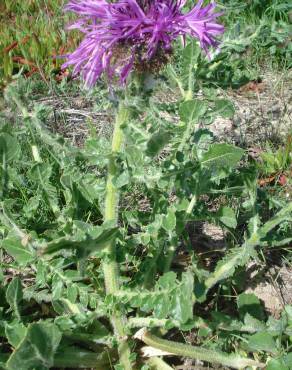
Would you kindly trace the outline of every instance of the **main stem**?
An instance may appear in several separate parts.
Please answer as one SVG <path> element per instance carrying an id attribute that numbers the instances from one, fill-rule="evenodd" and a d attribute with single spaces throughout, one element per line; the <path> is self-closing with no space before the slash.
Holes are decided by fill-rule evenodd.
<path id="1" fill-rule="evenodd" d="M 106 186 L 106 195 L 105 202 L 104 221 L 113 221 L 117 226 L 118 222 L 118 214 L 119 192 L 117 188 L 114 184 L 113 180 L 118 174 L 118 167 L 116 163 L 117 155 L 122 150 L 123 140 L 123 135 L 121 127 L 129 118 L 129 111 L 124 103 L 120 103 L 118 112 L 116 117 L 112 139 L 112 146 L 108 166 L 108 174 Z M 106 245 L 104 250 L 106 255 L 105 256 L 103 264 L 103 270 L 105 282 L 106 294 L 114 295 L 119 289 L 119 270 L 116 258 L 116 244 L 115 240 Z M 118 350 L 121 364 L 122 364 L 125 370 L 132 370 L 132 367 L 130 357 L 130 349 L 127 342 L 126 319 L 119 310 L 115 310 L 111 316 L 111 322 L 113 326 L 115 335 L 118 342 Z"/>

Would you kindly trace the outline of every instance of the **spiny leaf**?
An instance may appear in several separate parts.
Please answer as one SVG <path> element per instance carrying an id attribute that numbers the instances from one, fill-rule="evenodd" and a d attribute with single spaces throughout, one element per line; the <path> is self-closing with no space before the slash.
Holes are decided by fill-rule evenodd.
<path id="1" fill-rule="evenodd" d="M 154 317 L 161 319 L 170 317 L 182 323 L 185 323 L 193 317 L 193 277 L 190 271 L 182 274 L 181 281 L 177 281 L 176 274 L 173 272 L 168 272 L 159 279 L 153 291 L 142 290 L 138 291 L 133 290 L 131 291 L 121 290 L 114 296 L 125 304 L 127 303 L 134 307 L 138 307 L 145 312 L 153 312 Z"/>
<path id="2" fill-rule="evenodd" d="M 186 86 L 187 90 L 192 89 L 194 88 L 193 83 L 194 85 L 194 80 L 195 68 L 199 58 L 201 51 L 200 47 L 192 40 L 186 46 L 186 47 L 181 50 L 182 60 L 181 59 L 182 66 L 181 70 L 179 74 L 181 77 L 181 83 Z"/>
<path id="3" fill-rule="evenodd" d="M 247 243 L 239 248 L 235 248 L 225 257 L 218 263 L 216 267 L 214 272 L 206 279 L 205 284 L 206 289 L 208 290 L 218 283 L 218 282 L 231 276 L 232 276 L 236 268 L 236 267 L 244 265 L 254 253 L 254 248 Z"/>
<path id="4" fill-rule="evenodd" d="M 202 167 L 208 171 L 213 179 L 218 178 L 224 178 L 229 172 L 232 169 L 237 165 L 244 153 L 243 149 L 227 144 L 213 144 L 206 153 L 203 154 L 201 160 L 200 160 Z"/>
<path id="5" fill-rule="evenodd" d="M 268 221 L 262 226 L 260 228 L 257 234 L 261 237 L 259 238 L 264 238 L 269 232 L 282 222 L 285 221 L 292 221 L 292 202 L 289 202 L 287 206 L 281 209 L 273 218 Z"/>

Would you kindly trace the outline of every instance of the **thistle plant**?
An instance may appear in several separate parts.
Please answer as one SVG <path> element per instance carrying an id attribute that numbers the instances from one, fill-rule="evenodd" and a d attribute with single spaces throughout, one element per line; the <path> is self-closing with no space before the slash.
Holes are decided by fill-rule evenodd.
<path id="1" fill-rule="evenodd" d="M 84 39 L 76 50 L 68 56 L 63 68 L 73 65 L 74 74 L 81 73 L 87 87 L 92 87 L 101 76 L 105 73 L 110 83 L 117 77 L 120 83 L 126 86 L 131 75 L 154 73 L 165 63 L 171 54 L 173 41 L 181 36 L 185 39 L 187 35 L 198 39 L 201 47 L 208 52 L 208 48 L 217 45 L 216 37 L 224 32 L 224 27 L 216 23 L 216 19 L 221 13 L 214 13 L 215 2 L 203 8 L 203 0 L 199 1 L 189 12 L 183 13 L 184 0 L 121 0 L 112 3 L 105 0 L 93 0 L 89 1 L 73 0 L 66 5 L 66 10 L 74 12 L 78 15 L 78 19 L 70 28 L 79 30 L 84 33 Z M 118 211 L 119 197 L 118 190 L 113 181 L 118 173 L 116 157 L 123 147 L 123 136 L 122 127 L 130 118 L 130 112 L 125 102 L 120 101 L 112 139 L 112 150 L 109 159 L 104 212 L 104 222 L 112 222 L 118 226 Z M 104 248 L 105 252 L 103 266 L 106 293 L 114 295 L 119 292 L 119 269 L 116 259 L 116 251 L 115 240 L 111 240 Z M 114 311 L 111 320 L 119 346 L 120 361 L 126 370 L 132 369 L 130 350 L 127 340 L 127 319 L 120 309 Z"/>
<path id="2" fill-rule="evenodd" d="M 11 88 L 6 91 L 6 98 L 19 108 L 26 131 L 21 126 L 20 135 L 25 135 L 24 150 L 6 124 L 0 133 L 1 195 L 6 201 L 0 203 L 1 247 L 14 261 L 5 265 L 17 270 L 19 277 L 28 272 L 28 283 L 17 276 L 10 281 L 4 293 L 1 289 L 1 338 L 5 332 L 4 354 L 0 353 L 0 367 L 9 370 L 23 370 L 56 368 L 135 369 L 171 369 L 166 356 L 179 356 L 234 368 L 262 367 L 266 349 L 275 350 L 271 344 L 277 335 L 280 342 L 291 335 L 291 308 L 287 309 L 280 322 L 270 319 L 265 323 L 253 316 L 258 301 L 249 302 L 246 294 L 238 302 L 241 317 L 235 319 L 216 310 L 213 316 L 206 313 L 211 304 L 204 305 L 220 284 L 230 284 L 231 277 L 251 259 L 257 257 L 257 248 L 266 246 L 271 240 L 276 245 L 287 244 L 292 207 L 274 202 L 277 211 L 269 221 L 263 218 L 258 207 L 257 180 L 254 172 L 238 165 L 244 154 L 243 148 L 216 142 L 211 131 L 206 128 L 217 116 L 230 117 L 234 112 L 233 104 L 210 91 L 204 100 L 193 94 L 201 88 L 195 78 L 201 74 L 200 66 L 219 51 L 219 40 L 225 29 L 219 22 L 215 2 L 205 6 L 201 0 L 191 6 L 186 0 L 70 0 L 65 9 L 77 16 L 69 28 L 78 30 L 85 36 L 76 50 L 65 56 L 64 68 L 72 67 L 74 76 L 79 76 L 93 93 L 101 89 L 99 97 L 112 116 L 113 128 L 110 138 L 91 133 L 81 148 L 72 147 L 61 138 L 53 136 L 43 125 L 46 115 L 43 107 L 26 108 L 21 95 Z M 223 258 L 216 257 L 216 267 L 203 266 L 188 229 L 193 222 L 207 221 L 220 226 L 227 235 Z M 246 233 L 235 233 L 239 217 L 229 205 L 237 203 L 246 223 Z M 193 329 L 197 345 L 185 344 L 178 340 L 180 334 Z M 176 92 L 175 102 L 161 101 L 161 92 Z M 246 343 L 261 352 L 253 358 Z M 199 338 L 213 336 L 201 346 Z M 233 338 L 243 338 L 244 347 L 239 344 Z M 189 258 L 185 265 L 181 252 Z M 216 203 L 216 209 L 210 209 L 210 202 Z M 250 304 L 254 310 L 243 313 Z M 12 166 L 20 162 L 23 167 Z"/>
<path id="3" fill-rule="evenodd" d="M 203 7 L 203 0 L 199 0 L 190 11 L 183 11 L 186 0 L 119 0 L 115 2 L 110 2 L 106 0 L 71 0 L 66 6 L 66 10 L 74 13 L 78 16 L 76 21 L 68 28 L 80 30 L 84 35 L 83 40 L 76 50 L 66 56 L 67 60 L 63 67 L 73 66 L 73 75 L 81 74 L 87 87 L 93 87 L 103 74 L 114 91 L 116 84 L 121 84 L 124 90 L 119 96 L 119 101 L 112 138 L 111 152 L 108 158 L 108 169 L 104 207 L 104 222 L 117 227 L 119 220 L 119 190 L 115 182 L 121 166 L 117 164 L 117 159 L 123 150 L 124 138 L 123 128 L 131 118 L 131 110 L 128 105 L 128 100 L 134 97 L 129 96 L 131 81 L 137 80 L 141 83 L 135 93 L 143 92 L 143 80 L 145 76 L 150 74 L 155 75 L 169 60 L 173 51 L 173 43 L 180 36 L 185 44 L 187 37 L 198 39 L 201 48 L 208 54 L 210 47 L 218 47 L 217 37 L 224 32 L 224 27 L 217 23 L 217 18 L 222 14 L 215 11 L 216 6 L 215 2 Z M 118 351 L 121 364 L 125 370 L 133 369 L 134 364 L 129 341 L 130 332 L 127 316 L 122 304 L 117 303 L 111 315 L 110 319 L 118 346 Z M 114 237 L 104 245 L 102 262 L 106 294 L 113 297 L 119 295 L 121 286 L 120 271 L 117 260 L 116 241 Z M 189 352 L 195 358 L 217 362 L 227 365 L 238 367 L 257 364 L 255 361 L 236 358 L 231 359 L 226 355 L 204 350 L 189 348 Z M 184 355 L 183 345 L 161 340 L 152 336 L 151 345 L 159 349 L 159 343 L 164 342 L 162 349 L 176 354 Z M 167 265 L 170 265 L 174 253 L 169 253 Z M 191 99 L 191 86 L 184 98 Z M 145 331 L 140 339 L 147 343 Z M 193 199 L 190 204 L 193 208 L 195 204 Z M 192 209 L 187 210 L 190 214 Z"/>

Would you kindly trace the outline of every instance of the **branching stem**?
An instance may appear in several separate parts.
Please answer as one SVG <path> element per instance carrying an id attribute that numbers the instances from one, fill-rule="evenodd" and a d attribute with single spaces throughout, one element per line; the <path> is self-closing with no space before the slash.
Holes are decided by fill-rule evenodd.
<path id="1" fill-rule="evenodd" d="M 237 369 L 241 369 L 250 366 L 256 366 L 261 368 L 265 365 L 251 359 L 242 357 L 236 354 L 229 354 L 215 350 L 211 350 L 200 347 L 193 346 L 163 339 L 156 336 L 149 332 L 145 329 L 141 329 L 136 333 L 135 337 L 141 340 L 149 346 L 167 353 L 170 355 L 174 355 L 192 358 L 212 363 L 218 363 L 222 365 Z"/>

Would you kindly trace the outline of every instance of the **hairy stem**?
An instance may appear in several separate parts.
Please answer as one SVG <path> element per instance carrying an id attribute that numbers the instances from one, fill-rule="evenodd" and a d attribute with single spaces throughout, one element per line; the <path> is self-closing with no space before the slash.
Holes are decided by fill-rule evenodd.
<path id="1" fill-rule="evenodd" d="M 160 350 L 165 352 L 166 354 L 187 357 L 204 361 L 212 363 L 218 363 L 224 366 L 228 366 L 232 368 L 239 369 L 244 368 L 248 366 L 255 366 L 263 368 L 265 365 L 251 359 L 245 358 L 235 354 L 229 354 L 222 352 L 184 344 L 162 339 L 152 334 L 145 329 L 141 329 L 136 333 L 135 337 L 141 340 L 149 346 Z"/>
<path id="2" fill-rule="evenodd" d="M 118 174 L 118 167 L 116 163 L 117 155 L 122 150 L 123 138 L 121 127 L 129 118 L 129 111 L 125 105 L 121 102 L 116 118 L 112 140 L 112 147 L 108 165 L 108 174 L 106 186 L 106 195 L 105 202 L 104 221 L 114 221 L 117 225 L 118 221 L 118 213 L 119 193 L 117 187 L 114 185 L 113 180 Z M 113 295 L 119 290 L 119 269 L 116 260 L 116 244 L 114 240 L 105 246 L 105 257 L 103 263 L 103 268 L 105 283 L 106 293 Z M 126 319 L 117 309 L 111 316 L 111 320 L 118 343 L 118 350 L 121 364 L 123 365 L 125 370 L 132 370 L 132 367 L 130 357 L 130 349 L 127 342 Z"/>
<path id="3" fill-rule="evenodd" d="M 128 319 L 128 326 L 131 328 L 151 327 L 165 327 L 168 322 L 169 324 L 170 320 L 164 319 L 160 319 L 149 317 L 144 317 L 146 318 L 140 317 L 133 317 Z M 171 320 L 171 324 L 175 327 L 179 327 L 180 325 L 179 321 L 173 320 Z"/>

